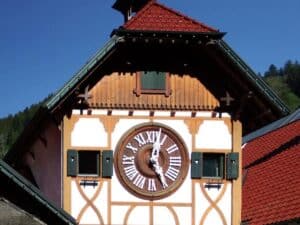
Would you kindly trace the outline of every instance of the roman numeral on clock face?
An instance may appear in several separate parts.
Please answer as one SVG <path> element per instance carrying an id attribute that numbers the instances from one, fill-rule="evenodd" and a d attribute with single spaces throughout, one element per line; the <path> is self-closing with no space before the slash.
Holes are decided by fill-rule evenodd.
<path id="1" fill-rule="evenodd" d="M 130 165 L 132 166 L 124 167 L 125 176 L 126 175 L 130 181 L 131 180 L 132 180 L 137 176 L 138 172 L 135 166 L 136 165 Z"/>
<path id="2" fill-rule="evenodd" d="M 174 152 L 179 150 L 178 146 L 175 144 L 172 145 L 165 150 L 169 153 L 167 154 L 170 154 Z"/>
<path id="3" fill-rule="evenodd" d="M 149 179 L 148 180 L 148 191 L 156 191 L 157 190 L 156 187 L 155 179 L 151 179 L 153 178 Z"/>
<path id="4" fill-rule="evenodd" d="M 140 174 L 138 174 L 135 179 L 134 178 L 133 184 L 142 189 L 143 189 L 146 179 L 145 177 Z"/>
<path id="5" fill-rule="evenodd" d="M 147 143 L 143 135 L 143 133 L 141 133 L 137 134 L 134 138 L 134 140 L 136 140 L 138 142 L 139 146 L 140 147 L 146 144 Z"/>
<path id="6" fill-rule="evenodd" d="M 146 131 L 147 140 L 145 141 L 148 143 L 154 143 L 156 139 L 157 133 L 156 135 L 156 131 Z"/>
<path id="7" fill-rule="evenodd" d="M 133 145 L 129 142 L 126 146 L 126 148 L 130 150 L 135 154 L 138 150 L 136 147 L 132 146 Z"/>
<path id="8" fill-rule="evenodd" d="M 125 165 L 133 165 L 134 163 L 134 156 L 131 156 L 123 155 L 122 160 L 122 164 Z"/>
<path id="9" fill-rule="evenodd" d="M 165 174 L 166 177 L 173 181 L 175 181 L 179 173 L 179 170 L 171 166 L 170 166 Z"/>
<path id="10" fill-rule="evenodd" d="M 180 156 L 170 156 L 169 163 L 170 166 L 175 166 L 180 167 L 181 165 L 181 163 L 182 161 Z"/>

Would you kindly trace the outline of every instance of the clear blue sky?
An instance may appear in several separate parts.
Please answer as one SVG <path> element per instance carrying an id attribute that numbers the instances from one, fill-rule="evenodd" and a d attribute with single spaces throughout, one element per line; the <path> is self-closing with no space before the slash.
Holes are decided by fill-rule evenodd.
<path id="1" fill-rule="evenodd" d="M 21 111 L 26 107 L 41 100 L 64 85 L 98 49 L 100 49 L 109 38 L 111 31 L 121 25 L 123 21 L 121 14 L 111 8 L 115 0 L 1 0 L 0 9 L 0 118 Z M 254 0 L 250 1 L 238 0 L 225 1 L 221 0 L 160 0 L 160 2 L 208 25 L 227 33 L 224 39 L 245 62 L 256 72 L 264 72 L 272 63 L 279 67 L 283 65 L 288 59 L 295 60 L 300 60 L 300 0 L 289 0 L 285 1 L 279 0 L 270 1 Z"/>

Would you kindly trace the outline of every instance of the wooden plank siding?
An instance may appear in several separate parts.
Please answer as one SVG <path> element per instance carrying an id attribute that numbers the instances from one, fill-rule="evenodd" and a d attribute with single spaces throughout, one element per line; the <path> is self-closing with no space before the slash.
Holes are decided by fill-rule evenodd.
<path id="1" fill-rule="evenodd" d="M 213 110 L 219 106 L 219 102 L 206 88 L 198 79 L 189 75 L 182 75 L 170 74 L 170 81 L 171 95 L 167 97 L 163 94 L 142 94 L 138 97 L 134 92 L 136 85 L 136 73 L 113 73 L 110 75 L 106 75 L 91 89 L 89 93 L 91 97 L 89 100 L 89 106 L 92 108 L 108 108 L 131 109 L 150 109 L 173 110 Z"/>

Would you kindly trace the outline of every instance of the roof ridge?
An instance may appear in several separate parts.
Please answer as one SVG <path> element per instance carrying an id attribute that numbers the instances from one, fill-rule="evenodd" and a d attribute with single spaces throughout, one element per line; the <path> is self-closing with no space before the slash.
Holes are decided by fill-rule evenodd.
<path id="1" fill-rule="evenodd" d="M 161 3 L 155 0 L 151 0 L 139 11 L 129 20 L 124 24 L 120 27 L 127 28 L 133 23 L 137 20 L 138 20 L 141 15 L 148 10 L 151 6 L 155 5 L 171 13 L 175 14 L 180 17 L 184 18 L 184 19 L 193 23 L 194 24 L 206 29 L 210 30 L 210 32 L 218 32 L 220 31 L 216 29 L 207 25 L 192 18 L 172 8 L 168 7 Z"/>
<path id="2" fill-rule="evenodd" d="M 208 29 L 213 30 L 216 32 L 217 32 L 219 31 L 207 25 L 192 18 L 186 15 L 175 9 L 169 7 L 161 3 L 159 3 L 155 0 L 153 0 L 157 5 L 169 11 L 170 12 L 177 14 L 177 15 L 182 17 L 193 22 L 194 23 L 204 27 Z"/>

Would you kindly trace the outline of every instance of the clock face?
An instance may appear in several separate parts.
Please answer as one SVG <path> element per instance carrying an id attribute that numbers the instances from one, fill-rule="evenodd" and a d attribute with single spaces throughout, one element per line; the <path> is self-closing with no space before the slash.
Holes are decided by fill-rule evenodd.
<path id="1" fill-rule="evenodd" d="M 138 127 L 129 131 L 118 144 L 115 154 L 115 171 L 122 185 L 130 192 L 136 196 L 145 199 L 151 200 L 160 199 L 168 196 L 176 191 L 182 183 L 188 172 L 188 154 L 184 145 L 180 138 L 171 130 L 163 126 L 150 124 Z"/>

